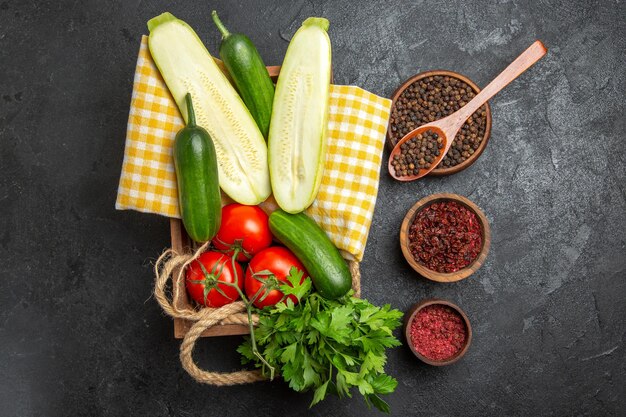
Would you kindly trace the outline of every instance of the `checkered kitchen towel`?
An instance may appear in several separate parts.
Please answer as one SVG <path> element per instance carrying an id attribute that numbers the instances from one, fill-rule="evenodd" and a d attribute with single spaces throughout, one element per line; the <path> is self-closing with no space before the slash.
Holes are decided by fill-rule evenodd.
<path id="1" fill-rule="evenodd" d="M 350 254 L 358 261 L 362 259 L 372 219 L 378 188 L 380 167 L 391 103 L 389 99 L 381 98 L 358 87 L 331 85 L 330 97 L 327 158 L 319 192 L 315 201 L 306 211 L 328 234 L 337 247 Z M 183 125 L 182 117 L 149 53 L 146 35 L 141 42 L 134 80 L 124 157 L 116 204 L 117 209 L 131 209 L 173 217 L 179 217 L 176 181 L 171 149 L 176 133 Z"/>

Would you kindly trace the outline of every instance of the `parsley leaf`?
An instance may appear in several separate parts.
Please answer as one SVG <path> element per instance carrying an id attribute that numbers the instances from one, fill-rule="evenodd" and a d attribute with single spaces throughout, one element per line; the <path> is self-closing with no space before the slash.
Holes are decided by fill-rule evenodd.
<path id="1" fill-rule="evenodd" d="M 379 374 L 371 381 L 371 385 L 372 385 L 376 393 L 381 394 L 389 394 L 393 392 L 397 386 L 398 382 L 393 378 L 388 375 L 384 374 Z"/>
<path id="2" fill-rule="evenodd" d="M 328 384 L 330 380 L 327 380 L 327 381 L 315 389 L 313 399 L 309 407 L 311 407 L 319 402 L 325 398 Z"/>
<path id="3" fill-rule="evenodd" d="M 372 404 L 379 410 L 385 413 L 389 414 L 390 410 L 389 406 L 386 402 L 376 395 L 369 395 L 366 397 L 366 401 L 368 401 Z"/>
<path id="4" fill-rule="evenodd" d="M 297 269 L 296 267 L 292 266 L 290 269 L 289 274 L 286 278 L 289 284 L 282 284 L 278 287 L 283 293 L 285 297 L 290 295 L 294 295 L 299 301 L 310 292 L 312 286 L 311 279 L 307 277 L 301 284 L 301 282 L 304 272 Z"/>

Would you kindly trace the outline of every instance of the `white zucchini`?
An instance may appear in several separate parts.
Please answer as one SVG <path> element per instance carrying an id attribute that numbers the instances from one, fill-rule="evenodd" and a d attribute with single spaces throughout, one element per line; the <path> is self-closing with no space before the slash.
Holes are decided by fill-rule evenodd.
<path id="1" fill-rule="evenodd" d="M 269 166 L 272 189 L 278 205 L 284 210 L 290 213 L 301 212 L 313 202 L 319 189 L 325 163 L 326 137 L 331 70 L 331 45 L 327 32 L 329 25 L 328 20 L 323 18 L 307 18 L 291 40 L 277 81 L 268 140 Z"/>
<path id="2" fill-rule="evenodd" d="M 148 21 L 150 52 L 185 120 L 187 119 L 185 97 L 188 92 L 192 95 L 197 123 L 208 131 L 214 143 L 217 155 L 219 183 L 223 191 L 234 200 L 242 204 L 255 205 L 265 200 L 271 194 L 266 143 L 252 116 L 235 90 L 191 27 L 169 13 L 164 13 Z"/>

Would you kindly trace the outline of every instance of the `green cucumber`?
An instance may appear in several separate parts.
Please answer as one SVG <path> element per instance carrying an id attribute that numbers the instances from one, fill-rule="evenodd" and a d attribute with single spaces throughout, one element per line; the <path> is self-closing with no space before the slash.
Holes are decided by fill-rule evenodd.
<path id="1" fill-rule="evenodd" d="M 204 242 L 212 239 L 220 228 L 222 207 L 218 176 L 218 169 L 215 149 L 209 133 L 201 127 L 196 125 L 195 116 L 190 93 L 186 95 L 187 125 L 177 133 L 174 144 L 174 160 L 178 189 L 180 213 L 187 233 L 195 242 Z"/>
<path id="2" fill-rule="evenodd" d="M 169 13 L 164 13 L 148 21 L 149 37 L 149 48 L 154 61 L 165 81 L 184 118 L 187 118 L 185 102 L 185 94 L 191 93 L 195 107 L 197 123 L 208 131 L 214 143 L 217 156 L 220 186 L 224 192 L 234 200 L 242 204 L 255 205 L 265 200 L 271 194 L 266 143 L 256 123 L 240 97 L 191 27 Z"/>
<path id="3" fill-rule="evenodd" d="M 263 135 L 267 140 L 271 116 L 274 94 L 274 85 L 259 53 L 254 45 L 248 37 L 242 34 L 230 33 L 222 23 L 219 18 L 216 11 L 212 11 L 212 19 L 222 35 L 222 41 L 219 49 L 219 53 L 222 60 L 233 80 L 243 100 Z"/>
<path id="4" fill-rule="evenodd" d="M 301 212 L 314 201 L 320 186 L 325 162 L 326 139 L 331 71 L 331 46 L 327 32 L 329 25 L 328 20 L 323 18 L 307 18 L 291 40 L 277 81 L 268 141 L 269 166 L 272 189 L 277 203 L 284 210 L 291 213 Z"/>
<path id="5" fill-rule="evenodd" d="M 336 299 L 346 294 L 352 286 L 352 277 L 346 262 L 324 231 L 316 222 L 303 213 L 291 214 L 279 209 L 269 215 L 269 226 L 272 233 L 277 239 L 293 252 L 306 268 L 315 288 L 323 298 Z"/>

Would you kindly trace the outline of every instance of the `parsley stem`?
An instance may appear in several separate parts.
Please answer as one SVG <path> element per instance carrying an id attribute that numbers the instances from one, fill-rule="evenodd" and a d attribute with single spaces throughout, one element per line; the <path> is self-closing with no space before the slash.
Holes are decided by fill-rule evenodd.
<path id="1" fill-rule="evenodd" d="M 257 348 L 255 338 L 253 321 L 252 320 L 252 315 L 250 305 L 247 305 L 247 310 L 250 333 L 251 337 L 250 338 L 253 352 L 270 371 L 270 380 L 274 379 L 275 368 L 270 365 L 266 360 L 260 353 Z"/>
<path id="2" fill-rule="evenodd" d="M 257 348 L 255 337 L 254 326 L 252 318 L 252 307 L 253 303 L 259 295 L 260 291 L 255 294 L 251 300 L 247 299 L 238 284 L 239 280 L 238 274 L 235 265 L 235 260 L 237 257 L 240 250 L 239 248 L 235 248 L 231 257 L 231 262 L 235 280 L 234 284 L 230 283 L 226 283 L 226 284 L 235 288 L 239 294 L 246 308 L 251 342 L 253 352 L 265 366 L 267 366 L 270 372 L 270 380 L 274 379 L 275 368 L 270 365 L 260 353 Z"/>

